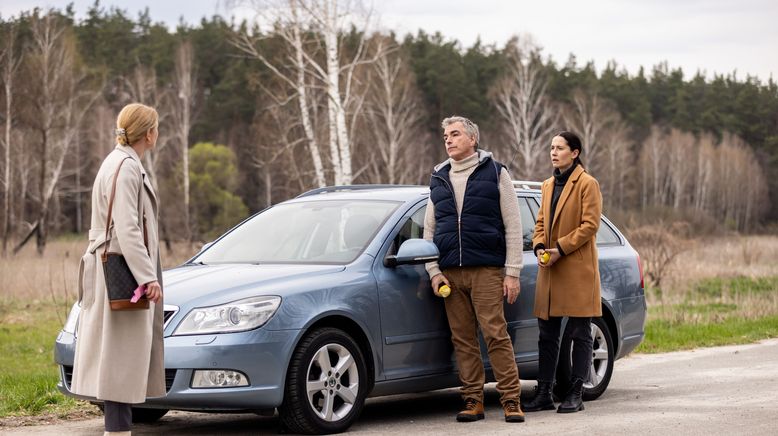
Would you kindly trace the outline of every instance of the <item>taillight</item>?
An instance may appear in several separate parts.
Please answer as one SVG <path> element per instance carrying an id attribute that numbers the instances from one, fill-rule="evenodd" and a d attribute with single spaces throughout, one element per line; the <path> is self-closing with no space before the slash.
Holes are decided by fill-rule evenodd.
<path id="1" fill-rule="evenodd" d="M 640 274 L 640 287 L 644 289 L 645 289 L 644 282 L 644 277 L 642 265 L 639 253 L 636 252 L 637 257 L 637 261 Z"/>

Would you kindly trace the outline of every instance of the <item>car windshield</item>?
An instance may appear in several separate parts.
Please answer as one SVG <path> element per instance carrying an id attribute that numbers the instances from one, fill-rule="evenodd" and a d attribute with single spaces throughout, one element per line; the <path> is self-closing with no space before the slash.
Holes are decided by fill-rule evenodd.
<path id="1" fill-rule="evenodd" d="M 362 252 L 391 213 L 399 206 L 399 202 L 354 200 L 332 200 L 290 203 L 277 205 L 255 216 L 217 241 L 193 261 L 197 263 L 328 263 L 343 264 L 351 262 Z"/>

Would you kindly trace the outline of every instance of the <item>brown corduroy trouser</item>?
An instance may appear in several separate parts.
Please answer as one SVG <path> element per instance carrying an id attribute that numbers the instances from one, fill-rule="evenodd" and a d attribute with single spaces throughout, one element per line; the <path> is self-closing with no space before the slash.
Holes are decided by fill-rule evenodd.
<path id="1" fill-rule="evenodd" d="M 451 295 L 444 300 L 462 386 L 461 391 L 464 399 L 473 398 L 483 403 L 483 386 L 485 382 L 485 373 L 477 333 L 479 325 L 487 346 L 488 353 L 494 375 L 497 382 L 496 388 L 500 395 L 500 401 L 504 404 L 506 400 L 518 400 L 520 395 L 520 383 L 511 340 L 508 334 L 503 308 L 503 267 L 453 267 L 441 271 L 451 284 Z"/>

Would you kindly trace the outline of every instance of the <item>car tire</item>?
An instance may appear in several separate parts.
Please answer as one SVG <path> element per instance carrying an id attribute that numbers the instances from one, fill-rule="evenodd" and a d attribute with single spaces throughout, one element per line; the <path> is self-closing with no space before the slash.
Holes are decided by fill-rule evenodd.
<path id="1" fill-rule="evenodd" d="M 607 388 L 611 379 L 615 357 L 615 349 L 610 331 L 606 323 L 602 318 L 592 318 L 591 327 L 593 342 L 593 359 L 589 379 L 584 382 L 583 401 L 592 401 L 601 396 Z M 556 376 L 557 380 L 554 389 L 555 396 L 562 401 L 570 388 L 570 382 L 572 374 L 572 353 L 573 341 L 564 334 L 560 345 L 559 362 Z"/>
<path id="2" fill-rule="evenodd" d="M 168 413 L 169 409 L 160 409 L 144 408 L 132 407 L 132 423 L 149 423 L 156 422 Z"/>
<path id="3" fill-rule="evenodd" d="M 132 407 L 132 423 L 149 423 L 156 422 L 168 413 L 169 409 L 160 409 L 146 408 Z M 92 403 L 96 404 L 100 411 L 104 413 L 104 403 Z"/>
<path id="4" fill-rule="evenodd" d="M 303 338 L 293 354 L 287 376 L 284 399 L 279 411 L 281 422 L 285 429 L 295 433 L 312 434 L 326 434 L 344 432 L 355 422 L 363 408 L 369 384 L 365 360 L 358 345 L 347 333 L 335 328 L 320 328 L 310 332 Z"/>

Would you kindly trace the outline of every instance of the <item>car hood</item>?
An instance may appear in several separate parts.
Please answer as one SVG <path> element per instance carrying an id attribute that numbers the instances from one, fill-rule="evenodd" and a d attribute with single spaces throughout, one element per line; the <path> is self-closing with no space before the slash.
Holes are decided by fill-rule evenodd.
<path id="1" fill-rule="evenodd" d="M 165 303 L 180 306 L 186 306 L 196 301 L 212 304 L 219 304 L 254 295 L 284 295 L 295 290 L 294 283 L 307 277 L 336 273 L 346 269 L 341 265 L 286 265 L 219 264 L 215 265 L 193 265 L 181 266 L 164 272 L 163 281 Z"/>

